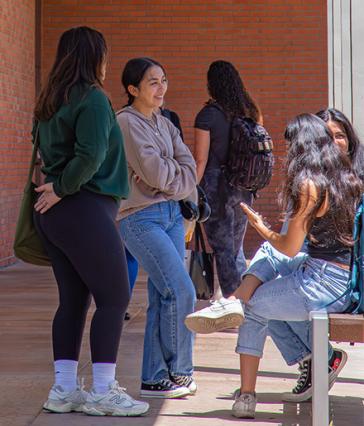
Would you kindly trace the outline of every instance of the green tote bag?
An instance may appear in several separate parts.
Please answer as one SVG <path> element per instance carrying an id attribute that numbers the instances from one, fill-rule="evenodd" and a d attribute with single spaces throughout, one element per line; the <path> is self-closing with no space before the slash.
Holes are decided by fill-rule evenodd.
<path id="1" fill-rule="evenodd" d="M 36 186 L 32 181 L 33 174 L 36 160 L 36 156 L 39 145 L 39 123 L 36 129 L 35 139 L 27 182 L 25 186 L 23 196 L 20 207 L 19 215 L 17 223 L 13 248 L 16 257 L 28 263 L 43 266 L 51 266 L 50 260 L 46 252 L 34 225 L 33 218 L 34 205 L 36 201 L 37 194 L 34 190 Z"/>

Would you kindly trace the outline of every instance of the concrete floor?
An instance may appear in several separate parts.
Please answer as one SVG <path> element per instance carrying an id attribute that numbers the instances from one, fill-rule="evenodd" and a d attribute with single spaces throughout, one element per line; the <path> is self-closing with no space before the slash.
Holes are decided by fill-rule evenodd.
<path id="1" fill-rule="evenodd" d="M 291 389 L 295 383 L 296 369 L 286 366 L 272 342 L 268 339 L 258 378 L 258 400 L 256 420 L 239 420 L 231 416 L 232 393 L 239 385 L 238 357 L 234 352 L 236 331 L 197 336 L 195 350 L 195 377 L 199 388 L 196 396 L 180 400 L 150 400 L 151 410 L 147 416 L 140 418 L 107 418 L 89 417 L 82 414 L 52 414 L 43 412 L 41 408 L 53 381 L 51 342 L 51 322 L 57 303 L 57 291 L 51 269 L 28 266 L 20 263 L 0 271 L 0 426 L 64 426 L 105 425 L 160 426 L 199 425 L 214 426 L 234 424 L 255 425 L 309 426 L 311 422 L 311 404 L 282 403 L 280 394 Z M 334 426 L 364 426 L 364 345 L 339 344 L 349 353 L 349 360 L 340 377 L 330 393 L 330 406 Z M 146 305 L 145 275 L 138 280 L 129 310 L 132 315 L 131 321 L 126 322 L 120 347 L 118 365 L 118 378 L 121 385 L 127 387 L 129 393 L 138 398 L 141 359 Z M 91 384 L 88 336 L 85 336 L 80 363 L 80 376 L 85 377 L 86 386 Z"/>

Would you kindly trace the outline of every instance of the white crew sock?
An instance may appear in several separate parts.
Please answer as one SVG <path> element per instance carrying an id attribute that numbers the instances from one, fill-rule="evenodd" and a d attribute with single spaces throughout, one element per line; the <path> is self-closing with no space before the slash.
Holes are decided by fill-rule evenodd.
<path id="1" fill-rule="evenodd" d="M 94 363 L 92 367 L 93 369 L 93 388 L 96 393 L 101 393 L 101 394 L 109 392 L 109 384 L 115 380 L 115 376 L 116 364 L 110 363 Z"/>
<path id="2" fill-rule="evenodd" d="M 55 376 L 55 385 L 60 385 L 65 391 L 70 392 L 76 389 L 77 385 L 77 375 L 78 361 L 72 360 L 57 360 L 54 362 Z"/>

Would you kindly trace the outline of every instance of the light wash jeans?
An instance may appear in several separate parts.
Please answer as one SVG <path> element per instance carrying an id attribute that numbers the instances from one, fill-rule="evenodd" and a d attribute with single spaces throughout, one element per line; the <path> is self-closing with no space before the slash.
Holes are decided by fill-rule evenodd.
<path id="1" fill-rule="evenodd" d="M 291 321 L 305 321 L 309 319 L 309 312 L 316 310 L 324 310 L 328 312 L 343 312 L 351 303 L 349 293 L 345 294 L 348 286 L 349 272 L 331 263 L 318 259 L 312 258 L 305 253 L 300 253 L 293 258 L 286 257 L 276 250 L 268 243 L 264 243 L 254 257 L 246 273 L 254 275 L 264 283 L 256 291 L 245 307 L 245 322 L 240 326 L 236 353 L 245 354 L 262 357 L 264 345 L 268 330 L 268 320 Z"/>
<path id="2" fill-rule="evenodd" d="M 309 321 L 294 322 L 270 320 L 268 324 L 268 332 L 277 347 L 288 365 L 293 365 L 301 361 L 312 353 L 312 323 Z M 286 234 L 288 227 L 288 219 L 286 219 L 282 226 L 281 234 Z M 333 353 L 333 347 L 329 342 L 328 349 L 328 356 L 330 360 Z M 307 250 L 307 241 L 306 239 L 300 251 L 306 254 Z"/>
<path id="3" fill-rule="evenodd" d="M 173 201 L 154 204 L 126 217 L 120 221 L 120 233 L 129 251 L 148 274 L 148 292 L 149 304 L 147 313 L 144 343 L 142 378 L 143 383 L 153 384 L 164 378 L 169 378 L 169 374 L 182 375 L 192 375 L 193 371 L 192 355 L 193 345 L 193 335 L 184 324 L 185 317 L 194 310 L 196 296 L 193 284 L 184 266 L 184 252 L 185 248 L 183 220 L 178 202 Z"/>

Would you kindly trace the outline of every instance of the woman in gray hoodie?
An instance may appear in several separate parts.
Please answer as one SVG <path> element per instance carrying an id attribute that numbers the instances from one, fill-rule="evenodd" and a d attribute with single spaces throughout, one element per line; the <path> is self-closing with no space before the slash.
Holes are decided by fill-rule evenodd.
<path id="1" fill-rule="evenodd" d="M 176 398 L 195 393 L 197 388 L 192 376 L 193 370 L 192 358 L 193 334 L 184 326 L 184 317 L 194 310 L 195 292 L 193 284 L 184 266 L 184 233 L 183 220 L 178 201 L 188 196 L 196 186 L 196 165 L 189 150 L 182 140 L 178 129 L 166 118 L 154 112 L 157 108 L 162 106 L 167 87 L 167 81 L 165 71 L 159 63 L 149 58 L 134 58 L 127 63 L 122 74 L 122 83 L 128 96 L 128 106 L 121 111 L 117 118 L 124 137 L 127 157 L 130 189 L 130 197 L 121 203 L 119 214 L 121 234 L 130 253 L 136 258 L 148 275 L 148 289 L 149 305 L 147 313 L 144 347 L 142 374 L 141 396 L 163 398 Z"/>

